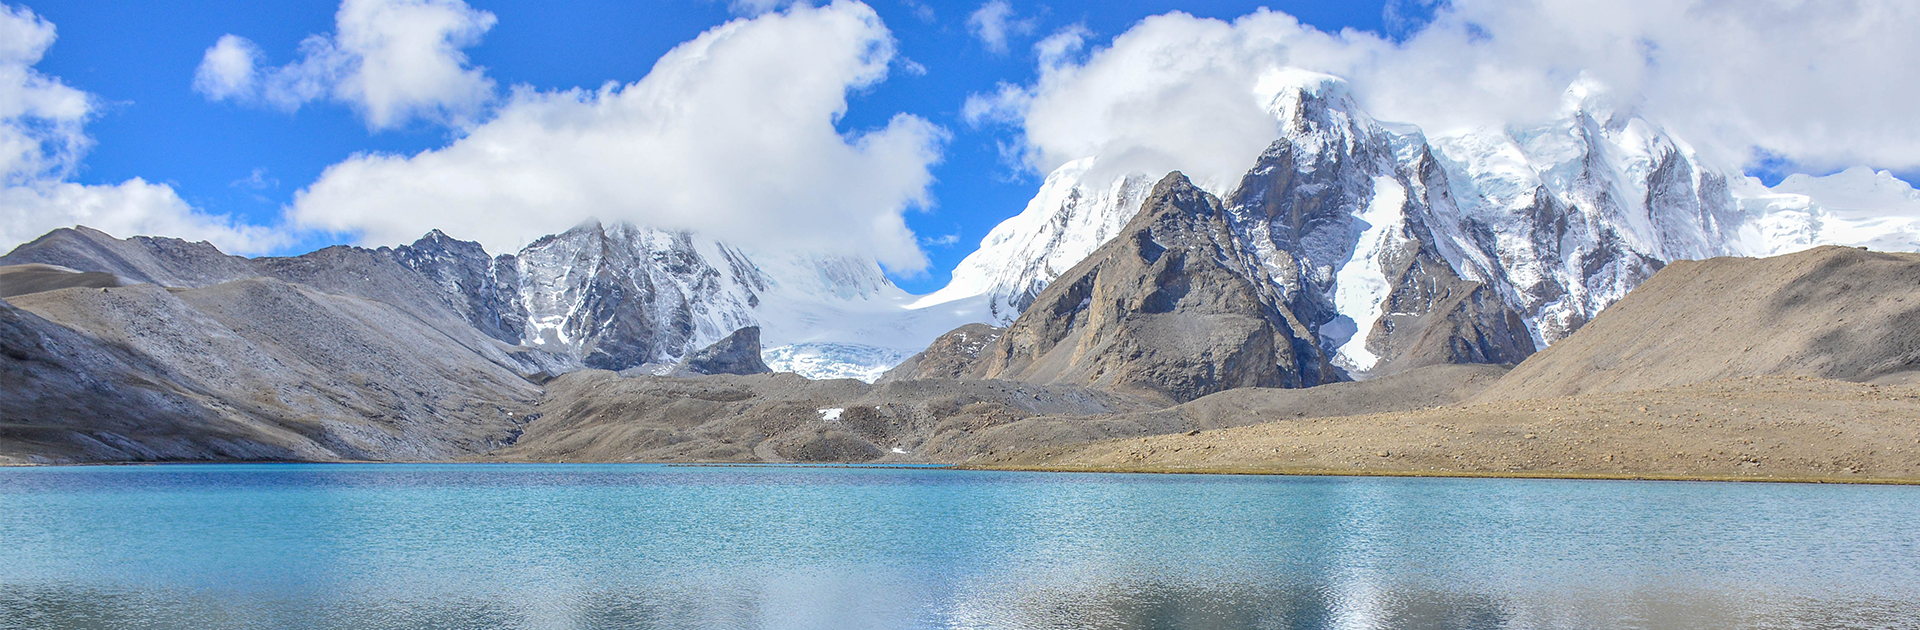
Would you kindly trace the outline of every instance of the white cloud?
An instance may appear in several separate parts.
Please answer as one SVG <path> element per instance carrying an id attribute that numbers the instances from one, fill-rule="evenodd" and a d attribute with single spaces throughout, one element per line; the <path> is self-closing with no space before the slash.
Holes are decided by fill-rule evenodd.
<path id="1" fill-rule="evenodd" d="M 210 99 L 216 101 L 243 98 L 255 91 L 256 66 L 261 55 L 259 48 L 248 39 L 229 34 L 222 37 L 204 53 L 203 60 L 196 73 L 194 89 Z"/>
<path id="2" fill-rule="evenodd" d="M 93 97 L 32 69 L 56 39 L 54 25 L 25 9 L 0 5 L 0 249 L 9 249 L 57 228 L 83 224 L 117 235 L 154 234 L 209 241 L 229 252 L 261 253 L 283 242 L 283 236 L 265 228 L 241 225 L 228 218 L 206 215 L 189 206 L 168 186 L 135 178 L 116 185 L 85 185 L 68 181 L 91 142 L 82 129 L 93 111 Z"/>
<path id="3" fill-rule="evenodd" d="M 1920 167 L 1920 126 L 1912 123 L 1913 103 L 1920 102 L 1920 28 L 1920 4 L 1899 0 L 1808 2 L 1797 0 L 1625 0 L 1605 4 L 1575 0 L 1452 0 L 1402 43 L 1364 32 L 1321 33 L 1282 13 L 1256 12 L 1227 23 L 1175 13 L 1148 18 L 1078 62 L 1069 47 L 1043 59 L 1036 84 L 976 97 L 968 112 L 1020 119 L 1031 165 L 1043 170 L 1085 155 L 1124 156 L 1141 170 L 1245 168 L 1257 141 L 1235 142 L 1225 137 L 1258 132 L 1271 123 L 1251 96 L 1261 77 L 1284 65 L 1347 76 L 1362 104 L 1379 119 L 1417 123 L 1433 134 L 1477 126 L 1535 122 L 1554 114 L 1568 85 L 1583 74 L 1599 79 L 1721 164 L 1737 168 L 1761 149 L 1819 170 L 1861 163 L 1894 169 Z M 1217 131 L 1186 139 L 1182 133 L 1211 127 Z"/>
<path id="4" fill-rule="evenodd" d="M 927 204 L 926 191 L 945 131 L 914 115 L 896 115 L 884 128 L 843 134 L 834 126 L 847 108 L 847 92 L 883 81 L 894 52 L 891 36 L 871 7 L 843 0 L 818 8 L 801 5 L 716 27 L 665 54 L 641 81 L 588 91 L 545 92 L 519 88 L 493 118 L 445 147 L 411 156 L 363 155 L 335 165 L 297 196 L 289 217 L 302 226 L 357 234 L 366 243 L 400 243 L 436 227 L 503 251 L 590 218 L 698 231 L 750 248 L 792 247 L 871 254 L 896 272 L 923 270 L 927 262 L 901 215 L 908 207 Z"/>
<path id="5" fill-rule="evenodd" d="M 261 102 L 291 111 L 326 97 L 355 107 L 371 129 L 386 129 L 421 120 L 459 126 L 473 123 L 494 97 L 495 83 L 479 68 L 471 67 L 462 49 L 475 45 L 496 22 L 494 14 L 473 9 L 461 0 L 344 0 L 336 14 L 336 33 L 312 36 L 302 42 L 299 60 L 277 68 L 258 70 L 259 48 L 244 38 L 229 33 L 207 50 L 196 76 L 195 87 L 210 99 Z"/>
<path id="6" fill-rule="evenodd" d="M 1286 14 L 1260 12 L 1232 24 L 1175 13 L 1147 18 L 1080 62 L 1073 60 L 1087 36 L 1085 29 L 1068 29 L 1045 39 L 1035 47 L 1041 61 L 1038 83 L 1026 89 L 1002 85 L 998 94 L 970 99 L 963 112 L 971 121 L 1018 119 L 1025 137 L 1028 163 L 1044 172 L 1081 157 L 1100 155 L 1097 177 L 1137 172 L 1159 174 L 1179 169 L 1210 190 L 1231 184 L 1278 133 L 1278 126 L 1254 91 L 1256 77 L 1286 64 L 1286 48 L 1276 45 L 1276 32 L 1291 35 L 1304 30 Z"/>
<path id="7" fill-rule="evenodd" d="M 971 14 L 968 20 L 969 29 L 985 46 L 988 50 L 997 54 L 1005 54 L 1008 50 L 1008 39 L 1010 35 L 1023 35 L 1031 32 L 1035 26 L 1035 22 L 1032 18 L 1024 19 L 1016 19 L 1012 6 L 1005 0 L 989 0 Z"/>

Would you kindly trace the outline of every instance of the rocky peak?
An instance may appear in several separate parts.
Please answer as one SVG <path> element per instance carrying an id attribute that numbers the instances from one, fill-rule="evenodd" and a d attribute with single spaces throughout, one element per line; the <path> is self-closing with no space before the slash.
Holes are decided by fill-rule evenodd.
<path id="1" fill-rule="evenodd" d="M 1340 378 L 1319 352 L 1312 335 L 1284 305 L 1271 301 L 1258 287 L 1267 280 L 1243 264 L 1227 213 L 1218 200 L 1176 171 L 1159 181 L 1137 215 L 1117 236 L 1050 284 L 1000 338 L 984 349 L 969 376 L 1103 387 L 1157 394 L 1178 402 L 1237 387 L 1303 387 Z"/>

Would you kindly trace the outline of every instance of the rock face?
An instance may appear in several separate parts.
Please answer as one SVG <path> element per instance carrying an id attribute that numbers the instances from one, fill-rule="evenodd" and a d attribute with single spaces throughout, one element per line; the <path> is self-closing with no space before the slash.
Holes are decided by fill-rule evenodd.
<path id="1" fill-rule="evenodd" d="M 1312 333 L 1282 302 L 1262 269 L 1246 265 L 1219 199 L 1193 186 L 1183 175 L 1174 172 L 1157 183 L 1138 216 L 1113 239 L 1047 287 L 1001 337 L 983 349 L 970 377 L 1075 385 L 1152 393 L 1179 402 L 1238 387 L 1308 387 L 1341 378 L 1314 343 Z"/>
<path id="2" fill-rule="evenodd" d="M 1007 329 L 978 323 L 966 325 L 949 332 L 934 340 L 927 349 L 910 357 L 882 376 L 876 383 L 935 378 L 956 379 L 964 377 L 973 368 L 981 351 L 1004 334 Z"/>
<path id="3" fill-rule="evenodd" d="M 1528 359 L 1480 397 L 1485 400 L 1504 400 L 1650 389 L 1756 376 L 1793 375 L 1852 381 L 1907 378 L 1920 369 L 1920 254 L 1893 254 L 1830 246 L 1767 259 L 1725 258 L 1672 263 L 1569 338 Z"/>
<path id="4" fill-rule="evenodd" d="M 723 339 L 705 348 L 686 356 L 669 372 L 667 376 L 682 377 L 722 374 L 743 375 L 769 373 L 773 371 L 761 360 L 760 329 L 756 326 L 748 326 L 740 329 Z"/>

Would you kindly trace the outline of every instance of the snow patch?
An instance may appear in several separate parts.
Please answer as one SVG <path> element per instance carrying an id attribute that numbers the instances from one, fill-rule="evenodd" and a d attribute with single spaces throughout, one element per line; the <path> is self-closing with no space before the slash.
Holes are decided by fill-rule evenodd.
<path id="1" fill-rule="evenodd" d="M 832 422 L 837 422 L 845 410 L 844 408 L 825 408 L 816 410 L 822 420 Z"/>
<path id="2" fill-rule="evenodd" d="M 1351 318 L 1353 329 L 1349 337 L 1339 342 L 1335 361 L 1345 367 L 1364 372 L 1378 364 L 1379 358 L 1365 347 L 1368 334 L 1382 315 L 1384 300 L 1392 288 L 1380 267 L 1379 256 L 1397 242 L 1398 227 L 1404 222 L 1404 209 L 1408 199 L 1405 187 L 1392 177 L 1375 177 L 1374 182 L 1374 195 L 1358 218 L 1366 226 L 1360 236 L 1352 256 L 1338 271 L 1335 278 L 1335 304 L 1338 312 Z M 1323 326 L 1322 335 L 1329 335 L 1333 331 Z"/>

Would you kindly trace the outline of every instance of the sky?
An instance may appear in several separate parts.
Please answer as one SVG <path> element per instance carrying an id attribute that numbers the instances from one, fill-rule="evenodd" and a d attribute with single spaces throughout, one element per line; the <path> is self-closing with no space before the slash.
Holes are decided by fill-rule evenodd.
<path id="1" fill-rule="evenodd" d="M 1583 76 L 1600 78 L 1716 162 L 1772 182 L 1791 172 L 1827 173 L 1858 164 L 1920 175 L 1920 129 L 1909 113 L 1920 94 L 1920 6 L 1903 0 L 1755 1 L 1383 0 L 1268 2 L 990 2 L 701 0 L 542 2 L 475 0 L 198 1 L 0 0 L 0 249 L 77 221 L 123 236 L 145 233 L 209 240 L 234 254 L 294 254 L 331 244 L 400 245 L 435 227 L 502 253 L 591 217 L 697 230 L 752 249 L 792 247 L 875 256 L 898 285 L 916 294 L 935 290 L 993 226 L 1022 210 L 1049 168 L 1089 154 L 1149 156 L 1131 167 L 1230 172 L 1274 136 L 1243 95 L 1280 67 L 1299 66 L 1344 76 L 1375 118 L 1418 123 L 1430 133 L 1548 117 L 1568 83 Z"/>

